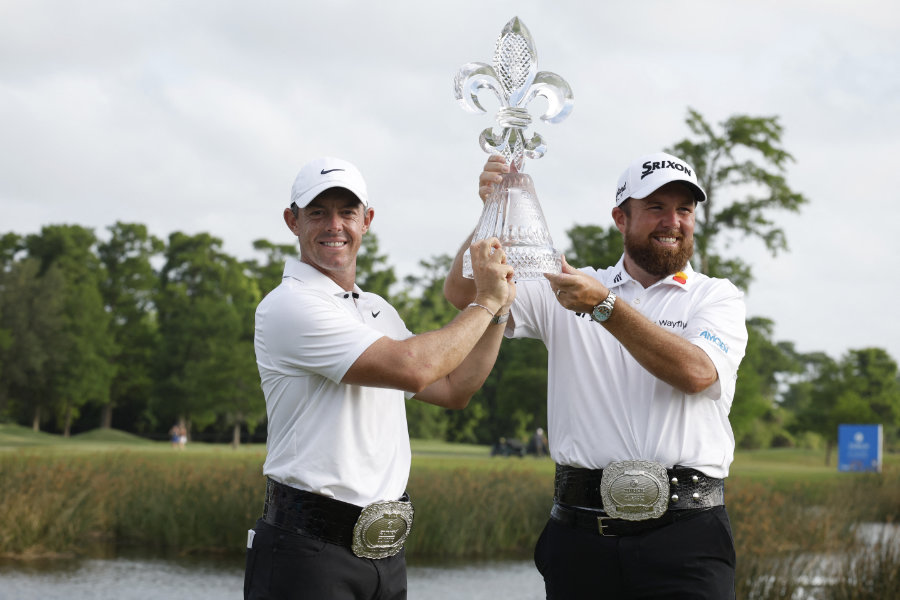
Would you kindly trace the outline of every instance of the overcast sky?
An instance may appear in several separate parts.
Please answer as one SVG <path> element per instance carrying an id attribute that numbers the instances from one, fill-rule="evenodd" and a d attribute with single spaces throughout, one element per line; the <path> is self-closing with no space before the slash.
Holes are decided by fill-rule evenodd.
<path id="1" fill-rule="evenodd" d="M 418 260 L 453 253 L 479 217 L 476 177 L 486 156 L 476 142 L 480 131 L 493 124 L 493 114 L 467 114 L 452 97 L 452 77 L 465 62 L 491 62 L 495 42 L 506 21 L 518 15 L 535 37 L 539 69 L 560 74 L 574 90 L 575 107 L 567 121 L 532 125 L 549 143 L 546 157 L 527 163 L 558 249 L 569 247 L 565 231 L 578 223 L 608 226 L 617 176 L 634 157 L 662 149 L 690 135 L 684 121 L 689 106 L 716 124 L 735 114 L 780 117 L 784 146 L 796 159 L 787 172 L 787 183 L 811 201 L 799 214 L 776 214 L 791 249 L 773 259 L 759 242 L 736 240 L 729 250 L 752 264 L 755 280 L 747 296 L 748 314 L 773 319 L 776 339 L 794 342 L 800 352 L 823 351 L 838 359 L 849 349 L 881 347 L 900 360 L 900 320 L 897 316 L 900 208 L 895 176 L 900 155 L 900 4 L 886 0 L 565 2 L 483 0 L 374 2 L 177 0 L 0 0 L 0 232 L 35 233 L 48 223 L 89 225 L 102 237 L 115 221 L 145 223 L 155 235 L 208 232 L 222 239 L 225 251 L 240 258 L 253 257 L 252 241 L 293 242 L 281 219 L 295 173 L 304 162 L 321 155 L 341 156 L 357 164 L 367 179 L 379 243 L 400 276 L 418 272 Z M 497 104 L 485 93 L 483 103 L 492 110 Z"/>

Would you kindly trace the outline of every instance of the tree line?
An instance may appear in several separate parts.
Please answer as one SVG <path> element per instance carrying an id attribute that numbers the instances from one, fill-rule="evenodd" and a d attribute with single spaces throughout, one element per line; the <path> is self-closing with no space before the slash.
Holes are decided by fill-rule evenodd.
<path id="1" fill-rule="evenodd" d="M 101 239 L 91 228 L 70 224 L 44 226 L 37 234 L 6 233 L 0 239 L 0 420 L 65 434 L 105 426 L 149 436 L 162 436 L 175 421 L 187 424 L 192 435 L 233 441 L 264 437 L 265 407 L 253 350 L 253 314 L 260 299 L 280 282 L 285 258 L 296 254 L 296 247 L 259 240 L 253 243 L 257 258 L 242 261 L 223 252 L 221 240 L 208 234 L 171 233 L 166 241 L 153 236 L 143 224 L 116 222 Z M 886 445 L 897 447 L 900 422 L 900 379 L 896 361 L 880 348 L 853 349 L 835 360 L 823 352 L 799 353 L 791 342 L 773 340 L 774 323 L 763 316 L 750 316 L 748 349 L 740 370 L 730 419 L 740 448 L 801 445 L 823 448 L 829 457 L 841 422 L 884 423 Z M 730 279 L 745 291 L 752 283 L 752 265 L 722 252 L 730 235 L 759 239 L 773 255 L 787 250 L 786 237 L 774 218 L 777 211 L 798 211 L 809 200 L 789 187 L 784 176 L 791 157 L 781 146 L 782 129 L 776 117 L 734 116 L 714 127 L 690 108 L 686 122 L 693 136 L 666 149 L 692 163 L 709 198 L 697 210 L 695 263 L 699 271 Z M 526 438 L 536 427 L 546 427 L 546 349 L 538 340 L 507 340 L 485 385 L 464 411 L 447 411 L 413 400 L 406 405 L 411 436 L 490 444 L 500 437 Z M 387 256 L 380 253 L 376 234 L 365 235 L 358 262 L 358 285 L 391 301 L 413 332 L 419 333 L 445 325 L 457 312 L 443 297 L 442 286 L 452 258 L 443 254 L 420 261 L 420 271 L 399 280 Z M 567 230 L 569 264 L 602 266 L 616 263 L 623 250 L 619 230 L 586 224 Z"/>

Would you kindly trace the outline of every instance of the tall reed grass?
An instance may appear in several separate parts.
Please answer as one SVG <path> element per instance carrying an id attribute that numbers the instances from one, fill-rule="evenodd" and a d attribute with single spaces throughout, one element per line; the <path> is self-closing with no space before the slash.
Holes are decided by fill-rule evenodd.
<path id="1" fill-rule="evenodd" d="M 243 553 L 246 532 L 262 513 L 265 482 L 261 472 L 262 453 L 210 454 L 128 451 L 68 454 L 20 451 L 0 453 L 0 555 L 24 558 L 78 552 L 91 543 L 130 545 L 166 553 Z M 894 540 L 883 540 L 881 545 L 868 544 L 852 534 L 860 521 L 898 522 L 900 515 L 900 468 L 876 476 L 851 475 L 824 485 L 819 481 L 789 483 L 730 478 L 725 492 L 738 554 L 737 593 L 744 600 L 796 599 L 802 586 L 806 597 L 851 600 L 900 597 L 900 553 Z M 415 523 L 407 544 L 407 556 L 414 560 L 529 557 L 548 516 L 553 494 L 552 469 L 527 467 L 528 462 L 505 461 L 502 468 L 431 465 L 414 465 L 408 488 L 416 509 Z M 811 578 L 825 556 L 847 557 L 829 587 L 809 596 Z"/>

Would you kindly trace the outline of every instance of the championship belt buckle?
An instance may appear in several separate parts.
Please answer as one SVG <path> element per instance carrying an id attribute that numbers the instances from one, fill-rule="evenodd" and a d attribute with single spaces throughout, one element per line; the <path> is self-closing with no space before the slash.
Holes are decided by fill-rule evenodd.
<path id="1" fill-rule="evenodd" d="M 395 555 L 400 552 L 412 526 L 414 510 L 411 502 L 401 501 L 386 501 L 373 503 L 363 508 L 353 530 L 352 551 L 357 557 L 377 559 L 385 558 Z"/>
<path id="2" fill-rule="evenodd" d="M 611 463 L 603 470 L 601 480 L 601 494 L 604 511 L 612 518 L 634 521 L 646 520 L 660 517 L 666 512 L 668 504 L 669 483 L 666 469 L 658 463 L 650 461 L 630 460 Z"/>

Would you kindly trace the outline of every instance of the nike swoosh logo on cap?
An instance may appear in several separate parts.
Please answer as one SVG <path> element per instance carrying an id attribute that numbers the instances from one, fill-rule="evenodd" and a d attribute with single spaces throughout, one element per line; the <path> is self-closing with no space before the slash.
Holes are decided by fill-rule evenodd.
<path id="1" fill-rule="evenodd" d="M 371 313 L 373 318 L 377 318 L 380 314 L 381 311 L 376 312 L 372 311 L 372 313 Z"/>
<path id="2" fill-rule="evenodd" d="M 323 175 L 336 171 L 344 171 L 344 169 L 340 168 L 336 168 L 332 169 L 327 169 L 329 170 L 322 169 L 319 173 Z"/>

